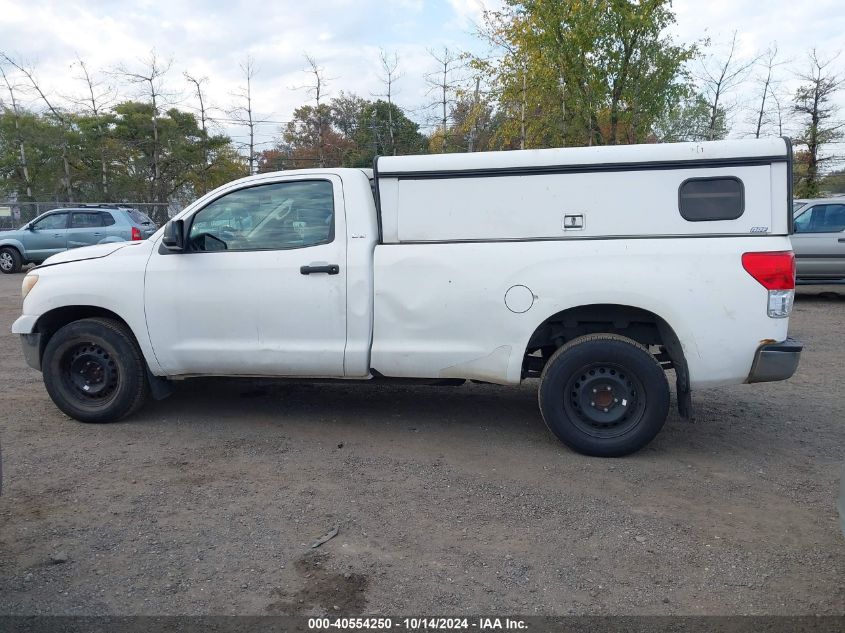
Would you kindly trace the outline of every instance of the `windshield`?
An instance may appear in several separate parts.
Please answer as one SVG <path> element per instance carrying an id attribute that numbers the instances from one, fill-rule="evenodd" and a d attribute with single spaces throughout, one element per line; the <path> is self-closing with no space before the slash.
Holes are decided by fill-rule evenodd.
<path id="1" fill-rule="evenodd" d="M 795 200 L 797 201 L 793 201 L 793 207 L 792 205 L 793 212 L 794 212 L 807 205 L 807 201 Z"/>

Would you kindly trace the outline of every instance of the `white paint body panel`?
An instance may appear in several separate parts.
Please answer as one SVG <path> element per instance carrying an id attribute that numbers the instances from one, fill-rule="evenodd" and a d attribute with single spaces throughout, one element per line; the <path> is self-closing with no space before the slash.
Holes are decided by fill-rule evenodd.
<path id="1" fill-rule="evenodd" d="M 748 234 L 753 227 L 765 227 L 769 233 L 772 217 L 771 166 L 765 166 L 658 171 L 516 176 L 438 180 L 400 180 L 397 184 L 397 242 L 477 240 L 715 234 Z M 745 186 L 746 207 L 742 217 L 733 221 L 688 222 L 678 213 L 678 187 L 688 178 L 735 176 L 741 178 Z M 584 215 L 584 230 L 565 231 L 563 225 L 564 215 Z M 786 221 L 786 192 L 782 191 L 775 199 L 783 209 L 782 218 Z"/>
<path id="2" fill-rule="evenodd" d="M 570 307 L 611 303 L 646 309 L 660 316 L 673 328 L 683 347 L 693 388 L 744 382 L 750 370 L 754 353 L 762 339 L 785 340 L 788 321 L 766 316 L 767 291 L 742 269 L 741 254 L 746 251 L 789 250 L 788 237 L 748 237 L 740 238 L 707 238 L 383 245 L 376 247 L 375 270 L 376 278 L 373 368 L 388 376 L 471 378 L 499 383 L 519 383 L 523 358 L 531 334 L 547 318 Z M 535 295 L 533 306 L 525 313 L 514 313 L 505 306 L 504 295 L 515 283 L 529 287 Z"/>
<path id="3" fill-rule="evenodd" d="M 147 331 L 144 307 L 144 277 L 146 264 L 152 250 L 152 242 L 142 241 L 85 247 L 62 253 L 48 259 L 43 266 L 34 270 L 40 279 L 23 302 L 22 317 L 16 321 L 15 333 L 30 333 L 37 322 L 37 317 L 56 308 L 71 306 L 91 306 L 111 311 L 120 316 L 129 326 L 133 332 L 152 372 L 156 374 L 164 374 L 157 361 Z M 53 266 L 56 261 L 64 262 Z"/>
<path id="4" fill-rule="evenodd" d="M 781 139 L 762 140 L 515 151 L 411 157 L 385 157 L 378 160 L 384 242 L 391 243 L 430 241 L 481 240 L 722 234 L 747 234 L 752 231 L 780 235 L 788 233 L 786 147 Z M 741 178 L 745 192 L 745 210 L 741 217 L 733 221 L 687 222 L 678 211 L 678 189 L 685 179 L 730 176 Z M 679 161 L 720 161 L 742 157 L 748 161 L 783 156 L 781 163 L 704 168 L 680 164 L 677 168 L 639 169 L 638 165 Z M 615 166 L 613 171 L 487 176 L 471 175 L 502 170 L 585 169 Z M 564 232 L 563 221 L 566 214 L 583 214 L 584 230 Z M 470 177 L 432 178 L 439 170 L 457 174 L 464 170 Z"/>

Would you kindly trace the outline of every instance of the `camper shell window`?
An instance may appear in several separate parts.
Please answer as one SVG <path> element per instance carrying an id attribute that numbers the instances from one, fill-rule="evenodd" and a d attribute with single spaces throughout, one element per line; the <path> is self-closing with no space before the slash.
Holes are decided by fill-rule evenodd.
<path id="1" fill-rule="evenodd" d="M 735 177 L 713 177 L 709 178 L 694 178 L 686 180 L 679 187 L 679 210 L 683 218 L 688 221 L 706 221 L 733 220 L 739 218 L 744 213 L 744 187 L 742 181 Z"/>

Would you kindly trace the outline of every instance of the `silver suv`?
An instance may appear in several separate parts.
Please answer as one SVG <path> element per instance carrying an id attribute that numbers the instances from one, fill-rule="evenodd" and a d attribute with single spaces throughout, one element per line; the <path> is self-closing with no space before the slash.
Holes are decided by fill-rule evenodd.
<path id="1" fill-rule="evenodd" d="M 7 274 L 18 272 L 25 263 L 39 264 L 52 255 L 69 249 L 104 243 L 146 239 L 157 230 L 157 225 L 144 213 L 133 208 L 114 206 L 84 206 L 51 210 L 41 215 L 16 230 L 0 232 L 0 271 Z"/>
<path id="2" fill-rule="evenodd" d="M 845 284 L 845 196 L 819 199 L 797 200 L 793 203 L 794 225 L 794 233 L 791 237 L 792 245 L 796 256 L 797 274 L 797 282 L 803 284 Z"/>

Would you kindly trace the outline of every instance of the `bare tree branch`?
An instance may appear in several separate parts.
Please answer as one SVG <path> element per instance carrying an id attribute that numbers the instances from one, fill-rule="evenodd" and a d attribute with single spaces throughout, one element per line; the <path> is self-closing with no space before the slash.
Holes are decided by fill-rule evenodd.
<path id="1" fill-rule="evenodd" d="M 1 64 L 0 66 L 0 73 L 8 90 L 10 97 L 15 128 L 16 139 L 18 146 L 22 173 L 26 189 L 26 193 L 27 199 L 32 200 L 32 184 L 29 172 L 26 151 L 20 123 L 20 115 L 17 100 L 15 94 L 15 87 L 11 82 Z"/>
<path id="2" fill-rule="evenodd" d="M 706 60 L 702 60 L 700 79 L 703 85 L 703 92 L 708 101 L 710 108 L 710 117 L 707 135 L 708 140 L 714 140 L 717 136 L 720 108 L 727 114 L 734 106 L 726 106 L 724 102 L 727 95 L 743 81 L 757 61 L 756 57 L 749 60 L 741 61 L 735 60 L 737 44 L 737 32 L 734 31 L 727 56 L 722 59 L 710 58 L 717 65 L 712 71 Z"/>
<path id="3" fill-rule="evenodd" d="M 33 70 L 16 61 L 4 52 L 0 52 L 0 57 L 19 71 L 28 79 L 30 85 L 47 107 L 49 111 L 58 122 L 63 131 L 62 138 L 62 157 L 63 171 L 62 184 L 64 189 L 67 202 L 73 202 L 73 195 L 69 159 L 68 155 L 69 151 L 68 142 L 68 120 L 64 113 L 53 104 L 42 89 L 39 83 L 36 81 Z"/>
<path id="4" fill-rule="evenodd" d="M 250 55 L 245 60 L 239 64 L 245 84 L 232 94 L 242 102 L 230 111 L 230 115 L 241 125 L 247 128 L 249 140 L 248 145 L 248 163 L 249 175 L 253 175 L 256 170 L 255 133 L 255 128 L 257 123 L 253 107 L 252 84 L 254 79 L 258 72 L 254 60 Z"/>

